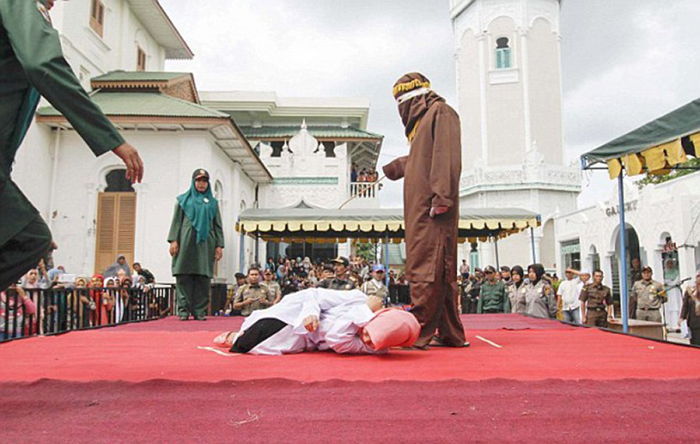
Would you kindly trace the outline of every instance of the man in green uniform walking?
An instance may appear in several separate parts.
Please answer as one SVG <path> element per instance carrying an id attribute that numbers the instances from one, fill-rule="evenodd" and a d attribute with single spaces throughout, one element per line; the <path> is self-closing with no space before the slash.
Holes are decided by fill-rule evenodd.
<path id="1" fill-rule="evenodd" d="M 39 259 L 46 254 L 52 243 L 50 231 L 38 212 L 11 179 L 11 171 L 15 156 L 28 130 L 41 96 L 45 98 L 66 117 L 96 156 L 112 151 L 123 160 L 127 168 L 127 178 L 133 182 L 140 182 L 143 175 L 143 165 L 137 150 L 127 143 L 83 89 L 63 56 L 58 34 L 52 27 L 48 11 L 53 6 L 54 0 L 0 0 L 0 291 L 5 289 L 38 263 Z"/>
<path id="2" fill-rule="evenodd" d="M 187 320 L 191 314 L 197 320 L 205 320 L 210 281 L 213 275 L 214 263 L 223 257 L 224 238 L 222 223 L 218 202 L 212 194 L 209 179 L 209 173 L 203 169 L 198 169 L 193 173 L 191 185 L 188 191 L 178 196 L 168 238 L 172 260 L 172 274 L 176 277 L 177 295 L 177 312 L 181 320 Z"/>
<path id="3" fill-rule="evenodd" d="M 480 290 L 480 297 L 477 304 L 477 313 L 510 313 L 511 310 L 509 297 L 507 297 L 506 286 L 502 280 L 497 279 L 496 269 L 490 265 L 484 268 L 486 279 L 482 284 Z"/>

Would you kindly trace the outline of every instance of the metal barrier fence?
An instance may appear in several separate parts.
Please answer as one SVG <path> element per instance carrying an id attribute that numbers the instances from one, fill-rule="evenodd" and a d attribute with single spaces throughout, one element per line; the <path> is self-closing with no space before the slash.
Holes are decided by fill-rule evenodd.
<path id="1" fill-rule="evenodd" d="M 78 288 L 24 289 L 10 288 L 4 294 L 0 294 L 0 342 L 28 336 L 57 334 L 73 330 L 82 330 L 117 324 L 157 319 L 173 312 L 175 305 L 175 290 L 173 286 L 157 286 L 147 289 L 111 287 L 107 288 Z"/>

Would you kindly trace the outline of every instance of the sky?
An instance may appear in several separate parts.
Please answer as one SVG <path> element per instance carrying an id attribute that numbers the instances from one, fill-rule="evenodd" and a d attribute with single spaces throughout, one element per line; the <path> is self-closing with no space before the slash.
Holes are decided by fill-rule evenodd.
<path id="1" fill-rule="evenodd" d="M 208 0 L 204 2 L 159 0 L 195 54 L 192 61 L 168 61 L 166 70 L 193 72 L 199 90 L 233 90 L 274 91 L 281 97 L 367 97 L 371 102 L 368 130 L 385 136 L 379 166 L 407 152 L 403 130 L 391 92 L 391 85 L 405 72 L 420 71 L 430 79 L 434 89 L 456 107 L 456 78 L 453 39 L 448 0 Z M 700 33 L 696 32 L 700 0 L 563 0 L 561 11 L 561 35 L 564 147 L 566 161 L 576 161 L 580 155 L 700 96 L 700 56 Z M 612 196 L 614 184 L 604 171 L 586 172 L 578 206 L 583 207 Z M 388 182 L 381 194 L 382 206 L 401 206 L 401 183 Z"/>

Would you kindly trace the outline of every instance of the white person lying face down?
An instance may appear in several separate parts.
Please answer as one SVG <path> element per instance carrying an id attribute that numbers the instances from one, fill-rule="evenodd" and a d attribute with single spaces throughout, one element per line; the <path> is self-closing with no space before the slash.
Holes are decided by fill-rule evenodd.
<path id="1" fill-rule="evenodd" d="M 345 354 L 385 354 L 390 347 L 411 347 L 418 337 L 421 328 L 413 315 L 400 309 L 381 309 L 382 301 L 375 297 L 368 297 L 359 290 L 342 291 L 319 288 L 310 288 L 286 296 L 278 304 L 266 309 L 253 312 L 244 322 L 239 332 L 224 332 L 214 340 L 216 345 L 229 348 L 231 352 L 265 355 L 276 355 L 327 350 Z"/>

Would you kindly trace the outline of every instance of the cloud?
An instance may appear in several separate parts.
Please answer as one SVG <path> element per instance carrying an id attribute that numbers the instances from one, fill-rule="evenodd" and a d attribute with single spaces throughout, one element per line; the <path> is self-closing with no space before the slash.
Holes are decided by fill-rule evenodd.
<path id="1" fill-rule="evenodd" d="M 456 91 L 452 31 L 447 0 L 413 0 L 391 1 L 352 0 L 335 1 L 321 0 L 290 1 L 286 0 L 209 0 L 205 2 L 185 2 L 178 0 L 160 1 L 196 54 L 194 61 L 167 63 L 166 69 L 192 71 L 201 90 L 275 90 L 280 96 L 367 96 L 371 102 L 368 130 L 385 135 L 380 165 L 406 152 L 406 141 L 389 89 L 397 77 L 407 71 L 421 71 L 431 79 L 436 90 L 455 105 Z M 699 96 L 696 79 L 700 66 L 697 50 L 700 46 L 700 33 L 695 32 L 700 3 L 695 0 L 587 0 L 562 2 L 561 32 L 562 44 L 563 113 L 567 158 L 574 161 L 581 154 Z M 589 186 L 585 182 L 580 202 L 584 204 L 609 194 L 612 181 L 597 179 L 605 173 L 598 172 Z M 401 182 L 386 184 L 381 194 L 383 205 L 396 206 L 401 200 Z"/>

